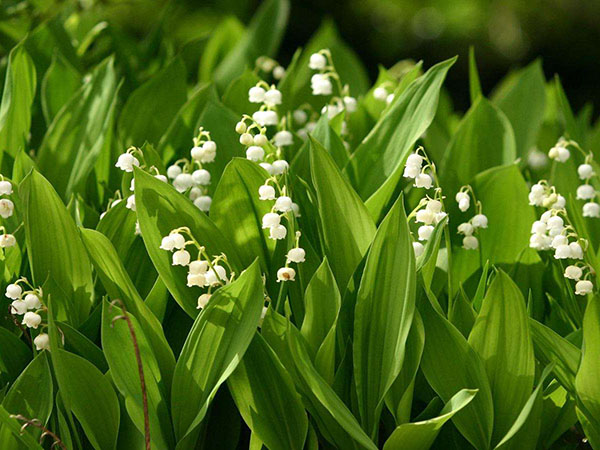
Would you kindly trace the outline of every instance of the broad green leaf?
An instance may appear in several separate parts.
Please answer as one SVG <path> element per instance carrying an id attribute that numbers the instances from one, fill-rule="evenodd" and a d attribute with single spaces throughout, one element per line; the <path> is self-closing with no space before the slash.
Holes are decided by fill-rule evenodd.
<path id="1" fill-rule="evenodd" d="M 536 388 L 530 396 L 512 425 L 506 434 L 495 448 L 505 450 L 512 449 L 516 450 L 537 448 L 537 442 L 541 427 L 541 417 L 543 406 L 543 385 L 546 379 L 551 372 L 551 366 L 548 366 L 542 374 Z"/>
<path id="2" fill-rule="evenodd" d="M 15 380 L 29 362 L 31 358 L 31 351 L 25 343 L 14 334 L 4 327 L 0 327 L 0 384 L 3 386 Z"/>
<path id="3" fill-rule="evenodd" d="M 423 322 L 417 310 L 414 315 L 412 325 L 407 338 L 404 358 L 401 370 L 397 378 L 395 379 L 386 396 L 386 404 L 396 420 L 396 424 L 400 424 L 405 422 L 409 422 L 413 397 L 414 383 L 421 360 L 425 339 Z"/>
<path id="4" fill-rule="evenodd" d="M 492 438 L 492 444 L 499 442 L 509 430 L 532 392 L 535 368 L 532 342 L 529 332 L 528 318 L 524 299 L 518 287 L 505 272 L 499 270 L 487 292 L 469 338 L 469 343 L 479 355 L 484 363 L 491 389 L 494 409 L 494 428 Z"/>
<path id="5" fill-rule="evenodd" d="M 419 422 L 402 424 L 396 429 L 386 441 L 384 446 L 384 450 L 427 450 L 432 445 L 443 425 L 455 415 L 459 411 L 469 404 L 477 394 L 477 390 L 463 389 L 454 395 L 447 403 L 441 411 L 439 416 L 434 418 Z"/>
<path id="6" fill-rule="evenodd" d="M 269 449 L 293 449 L 302 450 L 307 435 L 308 423 L 306 412 L 298 394 L 295 389 L 292 379 L 273 351 L 261 335 L 257 333 L 252 341 L 239 365 L 229 378 L 228 383 L 231 393 L 242 416 L 249 427 Z"/>
<path id="7" fill-rule="evenodd" d="M 340 172 L 332 159 L 320 143 L 311 138 L 311 174 L 316 193 L 325 253 L 329 261 L 336 280 L 341 291 L 345 290 L 348 281 L 367 250 L 375 234 L 375 226 L 364 204 L 350 185 Z"/>
<path id="8" fill-rule="evenodd" d="M 514 135 L 510 123 L 504 114 L 487 99 L 480 97 L 472 106 L 461 121 L 446 150 L 441 171 L 442 185 L 451 192 L 455 192 L 463 185 L 467 184 L 479 173 L 492 167 L 514 162 L 516 158 L 516 151 Z"/>
<path id="9" fill-rule="evenodd" d="M 82 323 L 88 315 L 93 301 L 93 285 L 90 262 L 76 227 L 59 197 L 48 180 L 34 170 L 21 182 L 19 193 L 24 206 L 24 219 L 29 261 L 35 286 L 42 286 L 50 276 L 60 289 L 60 293 L 51 291 L 55 296 L 55 320 L 66 320 L 75 327 Z"/>
<path id="10" fill-rule="evenodd" d="M 140 433 L 144 433 L 144 416 L 141 385 L 137 359 L 128 325 L 124 319 L 118 319 L 124 312 L 116 306 L 112 306 L 105 300 L 103 306 L 102 333 L 102 344 L 111 372 L 111 376 L 117 388 L 125 398 L 126 409 Z M 170 379 L 164 379 L 151 345 L 139 323 L 133 315 L 126 312 L 133 326 L 142 362 L 149 416 L 151 442 L 158 448 L 171 448 L 175 445 L 168 405 L 169 385 Z"/>
<path id="11" fill-rule="evenodd" d="M 534 346 L 536 357 L 544 364 L 554 363 L 553 371 L 560 382 L 570 393 L 575 394 L 575 378 L 581 357 L 581 353 L 580 349 L 556 333 L 551 329 L 533 319 L 529 319 L 530 330 Z"/>
<path id="12" fill-rule="evenodd" d="M 26 367 L 11 387 L 2 403 L 2 407 L 11 414 L 19 414 L 28 418 L 37 418 L 42 424 L 46 424 L 50 416 L 53 405 L 53 389 L 52 378 L 46 352 L 42 352 Z M 9 427 L 0 425 L 0 440 L 3 450 L 26 448 L 18 444 Z M 39 437 L 41 433 L 38 429 L 28 432 L 31 436 Z"/>
<path id="13" fill-rule="evenodd" d="M 63 322 L 57 322 L 57 325 L 61 333 L 61 337 L 64 337 L 64 346 L 65 350 L 78 355 L 84 358 L 96 366 L 100 371 L 104 373 L 109 369 L 103 352 L 96 344 L 78 330 Z"/>
<path id="14" fill-rule="evenodd" d="M 600 361 L 598 357 L 600 350 L 600 299 L 597 295 L 589 298 L 583 321 L 583 342 L 582 357 L 575 381 L 575 385 L 578 398 L 578 409 L 582 412 L 578 415 L 584 415 L 586 420 L 581 422 L 593 448 L 600 445 L 600 385 L 598 381 L 600 377 Z"/>
<path id="15" fill-rule="evenodd" d="M 526 155 L 532 146 L 534 146 L 543 120 L 546 100 L 545 80 L 540 59 L 536 60 L 528 66 L 508 76 L 494 93 L 492 97 L 493 102 L 505 113 L 513 128 L 516 142 L 517 154 L 522 157 Z"/>
<path id="16" fill-rule="evenodd" d="M 347 166 L 346 171 L 363 199 L 367 198 L 380 188 L 386 187 L 384 183 L 398 184 L 401 173 L 401 167 L 417 140 L 429 126 L 436 112 L 440 88 L 448 70 L 454 63 L 457 58 L 453 58 L 432 67 L 421 77 L 412 82 L 393 105 L 379 120 L 355 151 Z"/>
<path id="17" fill-rule="evenodd" d="M 415 306 L 416 279 L 415 260 L 402 196 L 392 208 L 378 229 L 369 252 L 357 295 L 355 308 L 353 352 L 354 376 L 362 425 L 366 432 L 375 438 L 377 434 L 378 424 L 384 398 L 400 371 L 404 357 L 406 340 L 413 321 Z"/>
<path id="18" fill-rule="evenodd" d="M 234 158 L 226 167 L 215 192 L 211 206 L 210 217 L 226 238 L 235 245 L 243 266 L 249 266 L 258 255 L 262 271 L 267 272 L 271 262 L 271 257 L 275 247 L 275 241 L 269 238 L 268 230 L 262 230 L 262 217 L 267 213 L 271 212 L 272 202 L 259 199 L 258 189 L 269 178 L 269 174 L 262 168 L 253 162 L 239 158 Z M 235 220 L 232 220 L 232 211 L 235 211 Z"/>
<path id="19" fill-rule="evenodd" d="M 168 65 L 139 87 L 129 96 L 118 119 L 118 133 L 125 146 L 140 146 L 146 141 L 152 144 L 157 144 L 182 105 L 186 102 L 187 97 L 186 90 L 186 80 L 185 67 L 181 59 L 177 57 Z"/>
<path id="20" fill-rule="evenodd" d="M 421 362 L 421 368 L 428 382 L 440 397 L 446 402 L 462 389 L 479 389 L 478 395 L 468 406 L 454 416 L 453 421 L 458 430 L 475 448 L 484 449 L 489 449 L 494 419 L 494 411 L 490 386 L 485 370 L 484 363 L 477 353 L 470 347 L 467 341 L 458 330 L 433 308 L 428 299 L 424 299 L 419 305 L 419 310 L 422 316 L 425 329 L 425 346 Z"/>
<path id="21" fill-rule="evenodd" d="M 232 51 L 244 35 L 245 29 L 242 23 L 234 16 L 227 17 L 216 26 L 208 41 L 200 59 L 198 72 L 199 80 L 204 81 L 210 81 L 213 74 L 214 70 L 230 51 Z"/>
<path id="22" fill-rule="evenodd" d="M 261 4 L 247 28 L 245 34 L 217 67 L 213 74 L 213 78 L 222 92 L 234 78 L 242 74 L 246 66 L 253 66 L 258 56 L 273 56 L 279 47 L 288 18 L 290 7 L 289 0 L 267 0 Z"/>
<path id="23" fill-rule="evenodd" d="M 53 120 L 61 108 L 65 105 L 81 86 L 81 77 L 78 71 L 70 65 L 60 53 L 56 52 L 53 57 L 52 62 L 42 81 L 41 90 L 41 102 L 44 115 L 47 124 L 51 124 Z"/>
<path id="24" fill-rule="evenodd" d="M 230 242 L 223 235 L 216 225 L 187 198 L 169 185 L 140 170 L 135 169 L 135 190 L 137 215 L 143 239 L 149 256 L 165 284 L 179 305 L 193 318 L 197 315 L 197 299 L 201 292 L 197 289 L 188 287 L 186 277 L 188 269 L 178 266 L 173 266 L 171 253 L 159 248 L 163 237 L 168 235 L 171 230 L 184 226 L 189 227 L 192 234 L 201 245 L 205 246 L 209 255 L 218 255 L 225 252 L 235 271 L 242 269 L 237 253 Z"/>
<path id="25" fill-rule="evenodd" d="M 102 63 L 92 72 L 91 77 L 57 114 L 50 125 L 39 150 L 38 163 L 40 170 L 51 182 L 63 199 L 68 199 L 73 192 L 81 190 L 102 151 L 107 134 L 112 132 L 113 122 L 117 99 L 118 81 L 114 66 L 114 58 L 109 58 Z"/>
<path id="26" fill-rule="evenodd" d="M 14 157 L 21 148 L 25 150 L 28 142 L 31 123 L 32 105 L 36 90 L 36 71 L 32 59 L 26 51 L 23 44 L 19 44 L 12 49 L 9 55 L 8 64 L 0 108 L 0 161 L 4 152 Z"/>
<path id="27" fill-rule="evenodd" d="M 250 103 L 248 93 L 249 89 L 253 87 L 261 80 L 257 74 L 249 69 L 245 69 L 247 70 L 230 83 L 222 97 L 223 104 L 240 115 L 246 114 L 251 115 L 258 110 L 261 105 L 256 103 Z"/>
<path id="28" fill-rule="evenodd" d="M 469 52 L 469 76 L 470 98 L 472 106 L 482 95 L 482 92 L 477 66 L 474 47 L 470 45 Z"/>
<path id="29" fill-rule="evenodd" d="M 126 201 L 121 200 L 116 205 L 112 206 L 103 216 L 98 223 L 97 230 L 106 236 L 110 240 L 118 254 L 120 259 L 124 260 L 136 238 L 135 231 L 136 213 L 126 207 Z"/>
<path id="30" fill-rule="evenodd" d="M 237 367 L 253 337 L 259 321 L 264 302 L 263 286 L 260 276 L 259 265 L 256 260 L 236 281 L 216 291 L 205 308 L 197 317 L 183 347 L 174 372 L 171 396 L 171 407 L 174 429 L 179 448 L 187 448 L 195 442 L 194 438 L 198 426 L 206 415 L 208 407 L 220 386 Z"/>
<path id="31" fill-rule="evenodd" d="M 326 257 L 325 258 L 311 279 L 304 294 L 305 310 L 305 314 L 300 331 L 305 340 L 312 355 L 316 355 L 318 351 L 335 324 L 338 316 L 341 304 L 341 296 L 334 277 Z"/>
<path id="32" fill-rule="evenodd" d="M 160 379 L 167 384 L 166 392 L 168 392 L 175 363 L 175 359 L 167 341 L 160 323 L 140 296 L 123 266 L 114 248 L 106 237 L 99 232 L 82 228 L 81 234 L 85 246 L 101 281 L 109 296 L 113 299 L 119 299 L 124 303 L 126 308 L 135 318 L 142 330 L 146 340 L 148 341 L 153 353 L 153 357 L 158 361 L 158 366 L 162 375 Z"/>

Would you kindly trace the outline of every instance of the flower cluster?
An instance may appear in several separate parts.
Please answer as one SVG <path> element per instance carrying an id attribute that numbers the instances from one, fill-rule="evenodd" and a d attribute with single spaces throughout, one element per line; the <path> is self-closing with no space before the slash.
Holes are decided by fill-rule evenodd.
<path id="1" fill-rule="evenodd" d="M 463 248 L 470 250 L 476 250 L 479 246 L 479 241 L 475 235 L 479 229 L 484 229 L 488 227 L 488 219 L 482 212 L 482 203 L 476 199 L 473 189 L 469 184 L 461 188 L 455 197 L 458 207 L 462 212 L 466 212 L 470 207 L 472 197 L 475 204 L 476 213 L 469 221 L 461 223 L 457 229 L 458 233 L 464 236 L 463 239 Z"/>
<path id="2" fill-rule="evenodd" d="M 549 185 L 544 179 L 532 186 L 529 196 L 530 204 L 547 208 L 538 220 L 533 223 L 531 228 L 530 247 L 540 251 L 553 250 L 555 260 L 576 260 L 576 263 L 568 266 L 565 271 L 564 277 L 577 281 L 575 294 L 580 295 L 585 295 L 593 290 L 593 283 L 588 279 L 593 272 L 583 261 L 585 255 L 584 251 L 587 246 L 587 241 L 579 237 L 574 227 L 570 224 L 565 207 L 564 197 L 557 194 L 554 187 Z"/>
<path id="3" fill-rule="evenodd" d="M 262 126 L 276 126 L 279 122 L 279 118 L 276 107 L 282 103 L 282 93 L 273 85 L 270 86 L 265 82 L 261 80 L 256 85 L 249 89 L 248 94 L 248 98 L 249 102 L 254 103 L 261 104 L 260 109 L 252 115 L 253 120 Z"/>
<path id="4" fill-rule="evenodd" d="M 200 245 L 195 239 L 187 227 L 181 227 L 171 231 L 167 236 L 163 237 L 160 246 L 161 249 L 172 252 L 172 265 L 178 266 L 188 267 L 187 284 L 188 287 L 195 287 L 208 288 L 207 292 L 201 294 L 198 298 L 198 309 L 204 308 L 210 299 L 214 289 L 229 283 L 235 278 L 235 274 L 229 264 L 226 255 L 209 256 L 206 251 L 205 247 Z M 196 259 L 192 260 L 192 256 L 188 248 L 197 254 Z"/>
<path id="5" fill-rule="evenodd" d="M 580 165 L 577 170 L 580 180 L 585 182 L 577 188 L 576 197 L 579 200 L 585 200 L 586 202 L 583 206 L 582 211 L 584 217 L 595 218 L 600 218 L 600 205 L 596 200 L 599 192 L 590 184 L 593 179 L 598 177 L 591 164 L 592 160 L 592 154 L 587 155 L 584 163 Z"/>
<path id="6" fill-rule="evenodd" d="M 381 101 L 385 101 L 388 105 L 393 102 L 395 96 L 393 92 L 390 93 L 389 90 L 394 88 L 391 82 L 385 82 L 376 87 L 373 91 L 373 96 L 376 100 Z"/>
<path id="7" fill-rule="evenodd" d="M 288 213 L 292 213 L 295 217 L 299 217 L 299 207 L 288 195 L 286 186 L 281 186 L 275 175 L 266 180 L 264 184 L 260 186 L 258 191 L 259 199 L 263 201 L 274 201 L 273 205 L 270 212 L 265 214 L 262 219 L 262 229 L 269 229 L 269 238 L 275 240 L 282 240 L 286 238 L 288 233 L 286 226 L 281 223 L 281 218 Z M 304 262 L 305 256 L 305 251 L 298 246 L 300 236 L 300 232 L 296 232 L 296 246 L 288 252 L 285 266 L 279 269 L 277 276 L 279 281 L 294 281 L 295 277 L 295 270 L 289 266 L 289 263 L 299 263 Z"/>
<path id="8" fill-rule="evenodd" d="M 561 137 L 555 145 L 549 150 L 548 155 L 549 158 L 555 161 L 562 163 L 566 162 L 570 157 L 570 152 L 567 147 L 571 143 L 565 139 Z"/>
<path id="9" fill-rule="evenodd" d="M 293 136 L 291 132 L 285 129 L 276 132 L 270 140 L 267 135 L 267 129 L 261 125 L 252 117 L 244 115 L 241 121 L 237 123 L 236 130 L 240 135 L 240 143 L 246 147 L 246 158 L 251 161 L 258 163 L 262 167 L 270 174 L 274 176 L 283 174 L 289 168 L 289 164 L 283 157 L 283 148 L 293 145 Z"/>
<path id="10" fill-rule="evenodd" d="M 14 212 L 14 203 L 9 198 L 5 198 L 4 196 L 11 196 L 13 192 L 13 188 L 11 182 L 7 180 L 0 174 L 0 196 L 4 197 L 0 199 L 0 217 L 6 219 L 12 216 Z M 14 235 L 7 233 L 4 226 L 0 226 L 0 230 L 3 234 L 0 234 L 0 248 L 5 248 L 12 247 L 17 243 Z"/>
<path id="11" fill-rule="evenodd" d="M 40 314 L 45 308 L 42 303 L 43 293 L 41 288 L 35 288 L 29 284 L 26 278 L 22 277 L 6 287 L 5 296 L 12 300 L 10 307 L 10 312 L 14 315 L 23 316 L 21 324 L 32 329 L 38 329 L 42 323 L 42 317 Z M 45 333 L 39 333 L 33 341 L 38 351 L 42 350 L 49 349 L 49 336 Z M 24 290 L 22 285 L 27 289 Z"/>
<path id="12" fill-rule="evenodd" d="M 414 179 L 414 187 L 421 188 L 428 190 L 433 186 L 433 179 L 431 175 L 426 172 L 429 170 L 433 172 L 435 171 L 435 166 L 429 160 L 420 146 L 415 152 L 408 156 L 403 175 L 406 178 Z M 426 164 L 423 166 L 424 161 Z"/>

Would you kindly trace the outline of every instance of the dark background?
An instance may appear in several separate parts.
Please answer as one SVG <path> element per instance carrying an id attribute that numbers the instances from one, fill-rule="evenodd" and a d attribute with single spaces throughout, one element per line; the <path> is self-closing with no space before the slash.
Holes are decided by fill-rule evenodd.
<path id="1" fill-rule="evenodd" d="M 403 58 L 423 59 L 426 67 L 457 54 L 461 59 L 450 71 L 446 84 L 458 110 L 468 108 L 468 47 L 474 45 L 484 92 L 489 93 L 496 83 L 512 69 L 522 66 L 540 56 L 547 78 L 558 74 L 576 111 L 589 101 L 596 105 L 595 118 L 600 108 L 600 0 L 291 0 L 292 5 L 288 28 L 280 53 L 281 63 L 288 63 L 296 47 L 304 46 L 326 17 L 334 20 L 342 37 L 360 56 L 372 78 L 376 77 L 378 63 L 389 67 Z M 78 30 L 104 19 L 141 42 L 161 23 L 176 43 L 181 46 L 193 40 L 208 36 L 224 17 L 234 14 L 242 23 L 248 23 L 261 0 L 0 0 L 0 57 L 39 22 L 58 11 L 77 11 L 77 20 L 65 13 L 65 27 L 76 34 Z"/>

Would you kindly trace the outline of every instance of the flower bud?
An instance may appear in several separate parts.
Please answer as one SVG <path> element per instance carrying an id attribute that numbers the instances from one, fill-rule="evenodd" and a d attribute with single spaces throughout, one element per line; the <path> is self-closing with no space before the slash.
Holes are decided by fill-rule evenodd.
<path id="1" fill-rule="evenodd" d="M 284 68 L 281 66 L 276 66 L 273 70 L 273 75 L 274 79 L 279 80 L 280 80 L 284 77 L 286 72 Z"/>
<path id="2" fill-rule="evenodd" d="M 356 98 L 348 96 L 343 97 L 343 102 L 346 110 L 350 113 L 355 112 L 357 108 L 357 102 Z"/>
<path id="3" fill-rule="evenodd" d="M 195 146 L 191 149 L 190 154 L 192 159 L 198 161 L 200 161 L 204 155 L 204 151 L 203 147 L 199 146 Z"/>
<path id="4" fill-rule="evenodd" d="M 277 275 L 277 282 L 286 281 L 294 281 L 296 273 L 294 269 L 292 268 L 287 267 L 283 267 L 278 270 Z"/>
<path id="5" fill-rule="evenodd" d="M 378 87 L 374 89 L 373 94 L 374 98 L 381 101 L 385 101 L 388 95 L 388 91 L 383 87 Z"/>
<path id="6" fill-rule="evenodd" d="M 263 134 L 258 134 L 254 136 L 253 141 L 254 145 L 261 147 L 265 146 L 268 142 L 268 138 Z"/>
<path id="7" fill-rule="evenodd" d="M 325 75 L 320 74 L 316 74 L 311 77 L 311 87 L 313 95 L 321 95 L 326 96 L 331 95 L 333 90 L 333 86 L 329 78 Z"/>
<path id="8" fill-rule="evenodd" d="M 245 146 L 249 146 L 253 145 L 254 141 L 254 140 L 253 136 L 249 133 L 242 133 L 240 137 L 240 143 Z"/>
<path id="9" fill-rule="evenodd" d="M 302 125 L 306 122 L 308 118 L 307 114 L 304 110 L 298 109 L 293 112 L 293 118 L 296 124 L 301 125 Z"/>
<path id="10" fill-rule="evenodd" d="M 246 123 L 241 121 L 236 124 L 235 131 L 239 134 L 240 134 L 244 133 L 247 129 Z"/>

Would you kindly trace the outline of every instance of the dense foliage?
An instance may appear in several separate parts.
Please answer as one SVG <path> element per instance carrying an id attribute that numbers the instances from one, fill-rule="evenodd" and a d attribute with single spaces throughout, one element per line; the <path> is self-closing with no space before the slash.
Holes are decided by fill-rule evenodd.
<path id="1" fill-rule="evenodd" d="M 224 22 L 208 39 L 179 48 L 159 26 L 141 49 L 105 22 L 97 23 L 71 9 L 38 24 L 7 55 L 0 113 L 0 261 L 2 290 L 0 328 L 0 449 L 132 449 L 261 448 L 474 449 L 600 448 L 600 306 L 596 278 L 600 240 L 599 167 L 593 156 L 600 148 L 600 127 L 591 127 L 588 111 L 575 116 L 558 79 L 545 80 L 539 61 L 508 75 L 488 98 L 481 92 L 474 52 L 459 62 L 454 58 L 434 65 L 403 62 L 381 72 L 372 86 L 360 62 L 327 22 L 285 68 L 275 58 L 290 13 L 287 0 L 265 0 L 247 28 L 233 20 Z M 442 84 L 454 64 L 469 64 L 471 107 L 465 114 L 454 111 Z"/>

